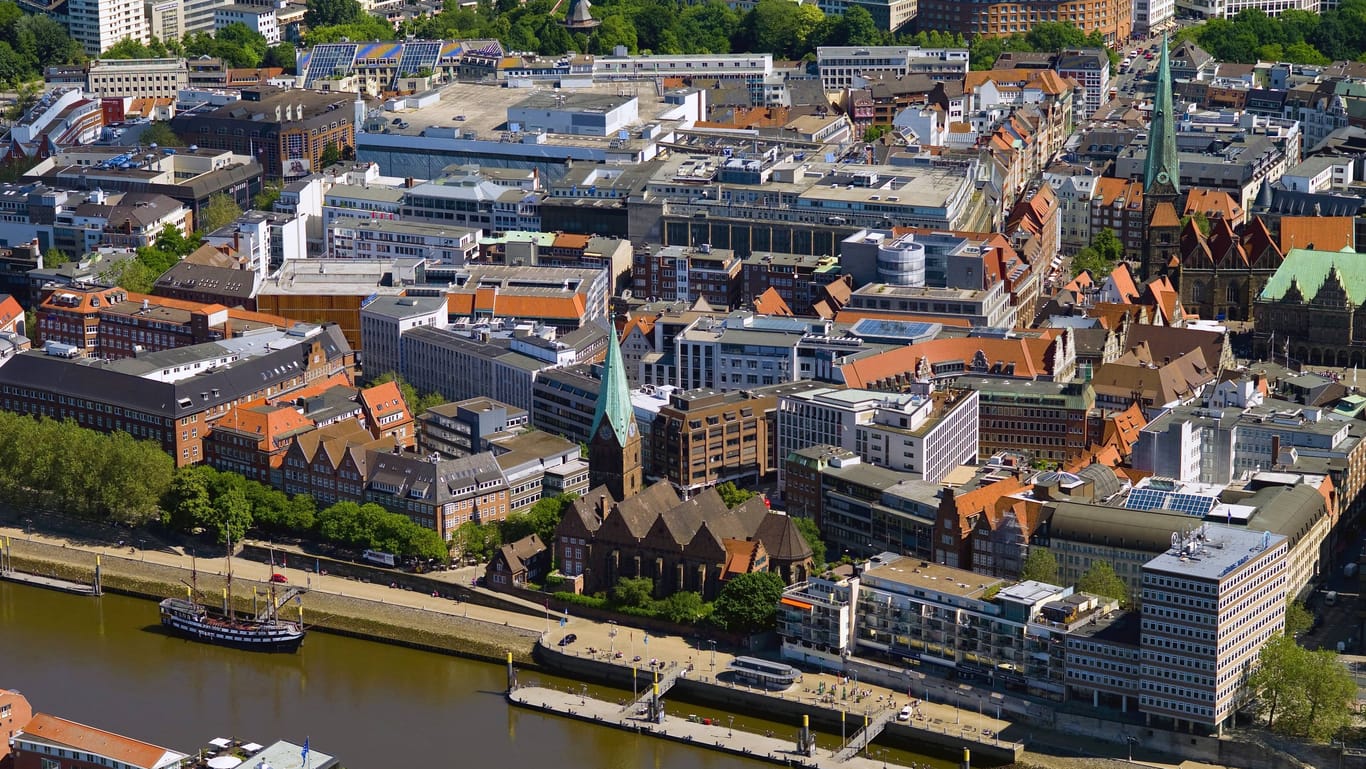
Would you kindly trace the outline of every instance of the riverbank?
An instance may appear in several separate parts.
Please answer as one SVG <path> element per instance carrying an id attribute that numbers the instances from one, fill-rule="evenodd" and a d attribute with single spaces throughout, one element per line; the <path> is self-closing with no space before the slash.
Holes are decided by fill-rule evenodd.
<path id="1" fill-rule="evenodd" d="M 311 629 L 492 662 L 503 662 L 510 651 L 520 666 L 535 666 L 532 650 L 540 634 L 532 629 L 468 616 L 463 604 L 450 604 L 456 611 L 439 612 L 311 587 L 302 605 L 303 621 Z M 103 590 L 156 601 L 185 593 L 189 585 L 195 584 L 203 601 L 220 604 L 227 586 L 220 559 L 204 561 L 208 569 L 192 569 L 130 557 L 99 552 Z M 88 584 L 93 580 L 96 554 L 80 548 L 9 536 L 8 541 L 14 570 Z M 234 609 L 255 612 L 267 606 L 268 582 L 234 576 Z M 295 618 L 301 607 L 292 606 L 281 609 L 284 618 Z M 159 621 L 156 611 L 149 607 L 149 625 Z"/>

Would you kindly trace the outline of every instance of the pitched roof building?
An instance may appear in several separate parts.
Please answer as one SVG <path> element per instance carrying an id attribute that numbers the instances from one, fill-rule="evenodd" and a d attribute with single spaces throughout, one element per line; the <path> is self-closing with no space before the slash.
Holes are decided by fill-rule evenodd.
<path id="1" fill-rule="evenodd" d="M 683 591 L 695 591 L 710 599 L 718 593 L 724 580 L 741 570 L 776 572 L 789 584 L 808 578 L 812 553 L 791 517 L 768 510 L 766 499 L 758 496 L 730 510 L 712 488 L 688 500 L 681 501 L 668 482 L 659 482 L 620 502 L 604 487 L 597 487 L 570 505 L 555 533 L 556 560 L 563 574 L 574 581 L 576 591 L 589 594 L 610 588 L 622 577 L 652 578 L 656 595 L 664 596 Z M 745 546 L 750 541 L 762 544 L 762 552 Z"/>
<path id="2" fill-rule="evenodd" d="M 177 765 L 188 756 L 172 750 L 47 714 L 40 713 L 34 715 L 22 731 L 13 737 L 14 769 L 78 769 L 85 766 L 96 765 L 118 769 L 166 769 Z"/>

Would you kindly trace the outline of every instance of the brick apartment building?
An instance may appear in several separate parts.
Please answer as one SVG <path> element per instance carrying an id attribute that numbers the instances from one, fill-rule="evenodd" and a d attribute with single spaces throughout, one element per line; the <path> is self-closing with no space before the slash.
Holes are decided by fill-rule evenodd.
<path id="1" fill-rule="evenodd" d="M 52 287 L 45 291 L 36 310 L 35 340 L 40 346 L 50 342 L 71 346 L 74 356 L 117 359 L 220 340 L 262 329 L 286 330 L 296 322 L 282 317 L 223 306 L 134 293 L 118 287 L 110 288 L 88 284 Z"/>
<path id="2" fill-rule="evenodd" d="M 140 439 L 158 440 L 180 467 L 204 460 L 203 442 L 211 427 L 237 404 L 290 392 L 335 374 L 354 377 L 355 355 L 336 326 L 300 326 L 285 332 L 275 331 L 111 361 L 68 357 L 33 350 L 14 356 L 0 370 L 0 406 L 15 413 L 73 420 L 81 426 L 101 431 L 122 430 Z"/>

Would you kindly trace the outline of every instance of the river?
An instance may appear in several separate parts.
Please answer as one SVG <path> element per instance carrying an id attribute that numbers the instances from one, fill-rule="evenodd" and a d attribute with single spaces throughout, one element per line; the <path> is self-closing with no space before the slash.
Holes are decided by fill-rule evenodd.
<path id="1" fill-rule="evenodd" d="M 0 687 L 22 691 L 35 709 L 191 753 L 215 736 L 267 743 L 280 739 L 301 743 L 307 736 L 314 750 L 336 756 L 351 769 L 387 769 L 398 766 L 487 765 L 565 769 L 716 768 L 768 766 L 692 747 L 509 708 L 502 697 L 507 675 L 501 666 L 315 632 L 297 655 L 266 655 L 199 644 L 162 633 L 155 603 L 114 595 L 93 599 L 0 582 Z M 736 716 L 735 728 L 790 730 L 793 725 L 767 724 L 752 717 Z M 580 684 L 530 672 L 522 677 L 577 690 Z M 940 761 L 889 750 L 888 759 L 948 766 Z"/>

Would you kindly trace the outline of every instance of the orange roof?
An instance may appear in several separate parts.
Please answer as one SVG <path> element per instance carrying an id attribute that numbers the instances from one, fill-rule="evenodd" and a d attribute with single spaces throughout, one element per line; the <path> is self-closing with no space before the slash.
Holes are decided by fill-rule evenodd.
<path id="1" fill-rule="evenodd" d="M 268 405 L 263 399 L 236 405 L 213 424 L 213 429 L 231 430 L 258 436 L 257 450 L 268 452 L 279 448 L 278 442 L 292 433 L 309 429 L 314 426 L 314 422 L 292 407 L 283 405 Z"/>
<path id="2" fill-rule="evenodd" d="M 1181 308 L 1179 294 L 1169 278 L 1165 276 L 1161 276 L 1150 281 L 1146 286 L 1152 297 L 1153 303 L 1162 314 L 1164 321 L 1169 325 L 1177 321 Z"/>
<path id="3" fill-rule="evenodd" d="M 370 413 L 372 417 L 376 418 L 397 413 L 406 413 L 408 409 L 399 389 L 397 382 L 391 381 L 361 390 L 360 397 L 365 407 Z"/>
<path id="4" fill-rule="evenodd" d="M 1092 444 L 1089 448 L 1064 468 L 1068 472 L 1074 473 L 1093 464 L 1098 464 L 1111 468 L 1117 468 L 1122 464 L 1122 460 L 1117 449 L 1112 445 L 1100 446 Z"/>
<path id="5" fill-rule="evenodd" d="M 1102 440 L 1104 445 L 1113 447 L 1121 454 L 1126 457 L 1132 453 L 1132 447 L 1136 442 L 1142 429 L 1146 426 L 1147 420 L 1140 406 L 1136 402 L 1130 404 L 1127 408 L 1108 417 L 1104 422 Z"/>
<path id="6" fill-rule="evenodd" d="M 960 317 L 942 317 L 890 312 L 882 312 L 860 309 L 845 309 L 837 312 L 833 319 L 838 323 L 853 323 L 865 318 L 885 320 L 895 320 L 912 322 L 917 321 L 931 323 L 938 323 L 948 327 L 971 328 L 971 319 Z"/>
<path id="7" fill-rule="evenodd" d="M 591 238 L 589 235 L 566 233 L 557 233 L 552 243 L 552 247 L 579 250 L 586 248 Z"/>
<path id="8" fill-rule="evenodd" d="M 1132 206 L 1141 205 L 1142 197 L 1142 187 L 1140 183 L 1121 178 L 1103 177 L 1096 180 L 1094 191 L 1094 200 L 1098 201 L 1100 206 L 1113 206 L 1117 201 L 1122 206 Z"/>
<path id="9" fill-rule="evenodd" d="M 758 558 L 761 544 L 758 540 L 741 540 L 728 538 L 723 540 L 726 553 L 726 559 L 724 567 L 724 576 L 728 577 L 751 572 Z"/>
<path id="10" fill-rule="evenodd" d="M 147 769 L 169 765 L 182 759 L 183 755 L 162 747 L 43 713 L 35 714 L 20 733 L 84 753 L 90 753 L 122 763 Z"/>
<path id="11" fill-rule="evenodd" d="M 979 487 L 967 492 L 955 494 L 953 499 L 963 536 L 968 534 L 968 519 L 975 514 L 983 514 L 992 522 L 998 521 L 1000 512 L 1011 507 L 1014 501 L 1003 499 L 1010 495 L 1032 488 L 1032 484 L 1025 484 L 1014 476 L 1008 477 Z"/>
<path id="12" fill-rule="evenodd" d="M 1225 191 L 1199 188 L 1195 188 L 1188 191 L 1184 208 L 1184 215 L 1191 215 L 1198 212 L 1204 214 L 1210 219 L 1219 218 L 1229 222 L 1236 223 L 1242 220 L 1245 212 L 1237 202 Z"/>
<path id="13" fill-rule="evenodd" d="M 875 389 L 881 383 L 915 378 L 923 365 L 929 367 L 942 362 L 961 362 L 970 368 L 980 352 L 986 366 L 993 367 L 997 364 L 1013 366 L 1013 378 L 1036 379 L 1051 379 L 1054 373 L 1049 369 L 1055 334 L 1037 338 L 996 339 L 992 338 L 952 338 L 938 339 L 891 350 L 855 360 L 839 367 L 844 382 L 848 387 Z"/>
<path id="14" fill-rule="evenodd" d="M 1282 217 L 1280 224 L 1280 246 L 1283 253 L 1295 248 L 1329 251 L 1340 251 L 1346 248 L 1355 249 L 1355 219 L 1351 217 L 1288 217 Z"/>
<path id="15" fill-rule="evenodd" d="M 6 326 L 24 315 L 24 311 L 22 307 L 12 295 L 3 295 L 3 299 L 0 302 L 0 327 Z"/>
<path id="16" fill-rule="evenodd" d="M 1152 217 L 1149 223 L 1149 227 L 1165 227 L 1180 228 L 1180 220 L 1176 213 L 1175 207 L 1169 202 L 1164 201 L 1157 204 L 1154 208 Z"/>
<path id="17" fill-rule="evenodd" d="M 1096 284 L 1088 271 L 1083 270 L 1068 283 L 1063 289 L 1075 293 L 1082 293 Z"/>
<path id="18" fill-rule="evenodd" d="M 302 388 L 279 394 L 269 401 L 276 402 L 282 399 L 286 399 L 292 402 L 305 398 L 315 397 L 335 387 L 352 387 L 351 379 L 344 373 L 337 373 L 325 379 L 309 384 Z"/>
<path id="19" fill-rule="evenodd" d="M 1127 264 L 1121 263 L 1112 270 L 1109 277 L 1119 298 L 1119 303 L 1131 303 L 1142 296 L 1134 281 L 1133 276 Z"/>
<path id="20" fill-rule="evenodd" d="M 447 295 L 448 313 L 453 316 L 473 316 L 477 310 L 497 317 L 535 319 L 539 318 L 582 319 L 585 309 L 585 300 L 581 293 L 558 296 L 528 296 L 496 291 L 492 288 L 480 288 L 472 292 L 451 293 Z"/>
<path id="21" fill-rule="evenodd" d="M 753 306 L 754 312 L 764 315 L 781 316 L 793 316 L 794 313 L 776 289 L 771 286 L 754 299 Z"/>
<path id="22" fill-rule="evenodd" d="M 642 335 L 648 338 L 652 334 L 656 319 L 656 316 L 641 315 L 629 319 L 621 330 L 620 339 L 625 340 L 633 331 L 638 328 Z"/>

